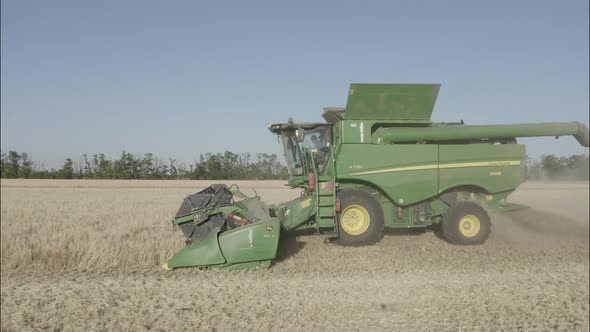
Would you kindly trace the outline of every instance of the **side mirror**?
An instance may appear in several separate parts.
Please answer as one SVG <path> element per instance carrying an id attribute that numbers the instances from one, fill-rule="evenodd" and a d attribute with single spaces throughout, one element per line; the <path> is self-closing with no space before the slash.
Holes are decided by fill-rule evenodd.
<path id="1" fill-rule="evenodd" d="M 303 142 L 305 137 L 304 133 L 304 129 L 300 128 L 296 130 L 296 138 L 297 142 Z"/>

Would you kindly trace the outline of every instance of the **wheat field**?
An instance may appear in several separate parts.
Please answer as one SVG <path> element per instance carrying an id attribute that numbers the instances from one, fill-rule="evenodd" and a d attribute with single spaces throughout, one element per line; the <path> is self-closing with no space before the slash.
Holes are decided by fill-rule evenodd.
<path id="1" fill-rule="evenodd" d="M 70 331 L 87 330 L 110 331 L 132 330 L 159 331 L 193 330 L 226 331 L 244 330 L 333 331 L 382 330 L 394 331 L 519 330 L 588 331 L 589 320 L 588 183 L 526 183 L 512 197 L 513 201 L 530 205 L 531 209 L 493 217 L 493 234 L 485 245 L 474 247 L 451 246 L 431 232 L 413 232 L 387 231 L 382 240 L 373 246 L 357 248 L 342 247 L 326 242 L 316 234 L 282 234 L 278 257 L 270 269 L 258 271 L 235 271 L 187 269 L 165 271 L 159 266 L 184 246 L 184 237 L 170 222 L 185 195 L 198 191 L 217 181 L 143 181 L 1 180 L 1 331 Z M 253 194 L 252 187 L 267 203 L 276 204 L 296 197 L 300 191 L 286 188 L 281 181 L 236 181 L 242 190 Z"/>

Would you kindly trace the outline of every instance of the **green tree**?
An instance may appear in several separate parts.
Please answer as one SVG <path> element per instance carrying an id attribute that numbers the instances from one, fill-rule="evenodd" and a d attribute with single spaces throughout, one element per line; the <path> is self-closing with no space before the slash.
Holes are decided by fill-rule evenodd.
<path id="1" fill-rule="evenodd" d="M 62 169 L 58 170 L 57 173 L 57 178 L 64 179 L 73 179 L 74 175 L 73 161 L 69 158 L 67 158 Z"/>
<path id="2" fill-rule="evenodd" d="M 239 156 L 236 154 L 229 151 L 225 151 L 222 158 L 223 168 L 223 178 L 228 179 L 239 178 Z"/>
<path id="3" fill-rule="evenodd" d="M 87 154 L 83 154 L 82 157 L 82 167 L 83 171 L 82 174 L 83 178 L 92 178 L 94 177 L 94 173 L 92 165 L 88 158 Z"/>
<path id="4" fill-rule="evenodd" d="M 4 153 L 0 151 L 0 175 L 3 179 L 5 177 L 5 173 L 4 175 L 5 169 L 5 161 L 6 157 L 5 153 Z"/>
<path id="5" fill-rule="evenodd" d="M 555 177 L 559 172 L 561 168 L 561 164 L 560 159 L 555 156 L 551 154 L 549 155 L 543 155 L 541 158 L 541 165 L 543 170 L 549 178 L 555 178 Z"/>
<path id="6" fill-rule="evenodd" d="M 9 151 L 8 155 L 5 158 L 4 167 L 2 175 L 2 177 L 7 178 L 17 178 L 19 174 L 19 164 L 22 156 L 15 151 Z"/>
<path id="7" fill-rule="evenodd" d="M 31 177 L 32 171 L 32 163 L 27 153 L 23 152 L 21 155 L 21 164 L 18 169 L 18 177 L 21 178 L 26 178 L 24 179 Z"/>
<path id="8" fill-rule="evenodd" d="M 195 162 L 195 164 L 191 173 L 190 178 L 191 179 L 193 180 L 204 179 L 206 174 L 206 164 L 205 157 L 201 154 L 199 157 L 199 162 Z"/>
<path id="9" fill-rule="evenodd" d="M 123 151 L 120 159 L 114 162 L 114 172 L 113 177 L 119 179 L 139 179 L 141 171 L 141 161 L 133 156 L 132 154 L 125 151 Z"/>
<path id="10" fill-rule="evenodd" d="M 573 155 L 566 158 L 563 162 L 565 168 L 570 174 L 573 179 L 580 180 L 586 180 L 586 181 L 590 180 L 590 172 L 589 157 L 586 155 Z"/>
<path id="11" fill-rule="evenodd" d="M 154 170 L 154 161 L 153 154 L 147 152 L 141 162 L 141 178 L 144 179 L 152 179 L 156 178 Z"/>
<path id="12" fill-rule="evenodd" d="M 170 178 L 175 179 L 179 178 L 178 177 L 178 170 L 176 164 L 176 160 L 174 159 L 169 159 L 170 165 L 169 169 L 170 177 Z"/>
<path id="13" fill-rule="evenodd" d="M 154 158 L 154 178 L 157 179 L 164 179 L 168 177 L 169 169 L 168 171 L 168 166 L 159 158 Z"/>
<path id="14" fill-rule="evenodd" d="M 68 157 L 60 170 L 33 169 L 33 162 L 26 152 L 21 154 L 15 151 L 9 151 L 9 154 L 1 153 L 0 160 L 0 173 L 3 178 L 51 178 L 70 179 L 74 178 L 123 179 L 196 179 L 219 180 L 244 179 L 286 179 L 288 175 L 287 170 L 276 155 L 263 153 L 257 154 L 255 162 L 251 160 L 251 154 L 247 153 L 238 154 L 228 151 L 221 153 L 208 153 L 201 155 L 194 165 L 188 165 L 171 158 L 166 163 L 150 153 L 146 153 L 143 158 L 135 156 L 123 150 L 120 158 L 114 161 L 106 158 L 104 154 L 96 154 L 90 159 L 87 154 L 82 154 L 79 162 L 74 162 Z M 568 158 L 560 161 L 562 164 L 580 168 L 585 159 Z"/>
<path id="15" fill-rule="evenodd" d="M 220 154 L 206 153 L 206 172 L 205 179 L 222 179 L 222 158 Z"/>
<path id="16" fill-rule="evenodd" d="M 101 179 L 109 179 L 113 178 L 113 164 L 111 160 L 107 159 L 103 153 L 93 155 L 93 167 L 95 170 L 95 177 Z"/>

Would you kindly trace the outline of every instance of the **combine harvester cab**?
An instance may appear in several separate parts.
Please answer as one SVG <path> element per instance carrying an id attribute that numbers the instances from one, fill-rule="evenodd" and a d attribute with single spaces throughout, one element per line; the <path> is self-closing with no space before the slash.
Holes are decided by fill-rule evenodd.
<path id="1" fill-rule="evenodd" d="M 270 125 L 269 130 L 280 137 L 290 177 L 287 185 L 302 190 L 301 197 L 270 209 L 257 197 L 248 197 L 232 186 L 214 185 L 185 199 L 174 220 L 187 237 L 187 246 L 175 255 L 164 267 L 168 269 L 192 266 L 202 267 L 247 268 L 268 267 L 276 255 L 280 232 L 310 228 L 339 244 L 356 246 L 373 244 L 380 239 L 384 228 L 429 228 L 439 232 L 449 243 L 461 245 L 477 245 L 485 242 L 491 231 L 489 211 L 506 212 L 526 207 L 509 202 L 505 199 L 525 180 L 525 146 L 517 142 L 518 137 L 573 136 L 584 148 L 589 146 L 588 127 L 578 122 L 568 122 L 492 125 L 467 125 L 462 122 L 440 123 L 431 122 L 431 116 L 440 88 L 439 84 L 351 84 L 346 108 L 327 108 L 324 112 L 325 123 L 298 123 L 291 121 Z"/>

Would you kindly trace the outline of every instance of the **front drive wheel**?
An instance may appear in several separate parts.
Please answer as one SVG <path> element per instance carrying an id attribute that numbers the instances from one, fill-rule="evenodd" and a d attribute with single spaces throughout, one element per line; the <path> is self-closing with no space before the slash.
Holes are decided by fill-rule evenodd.
<path id="1" fill-rule="evenodd" d="M 369 192 L 359 189 L 346 189 L 339 193 L 338 197 L 341 205 L 341 212 L 338 217 L 339 237 L 335 242 L 339 244 L 353 246 L 369 245 L 378 241 L 381 236 L 384 226 L 384 221 L 383 212 L 380 204 Z"/>
<path id="2" fill-rule="evenodd" d="M 489 237 L 491 230 L 491 226 L 490 219 L 486 211 L 480 205 L 470 202 L 466 202 L 458 201 L 448 209 L 445 215 L 442 223 L 441 232 L 444 238 L 450 243 L 464 245 L 476 245 L 483 244 Z"/>

